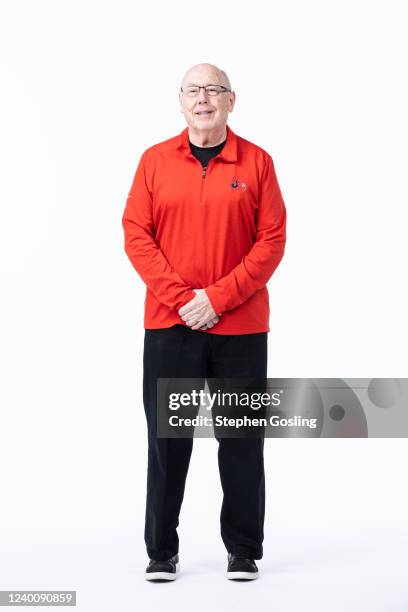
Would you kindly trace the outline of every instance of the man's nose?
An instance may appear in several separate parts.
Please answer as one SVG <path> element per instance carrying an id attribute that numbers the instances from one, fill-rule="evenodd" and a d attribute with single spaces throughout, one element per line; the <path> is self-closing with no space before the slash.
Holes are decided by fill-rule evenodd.
<path id="1" fill-rule="evenodd" d="M 203 102 L 207 102 L 208 95 L 204 88 L 201 88 L 199 91 L 198 97 L 198 101 Z"/>

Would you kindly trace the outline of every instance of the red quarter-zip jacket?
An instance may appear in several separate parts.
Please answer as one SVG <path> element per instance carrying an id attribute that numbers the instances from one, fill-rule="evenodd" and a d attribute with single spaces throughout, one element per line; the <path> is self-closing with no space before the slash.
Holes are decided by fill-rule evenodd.
<path id="1" fill-rule="evenodd" d="M 227 123 L 227 140 L 221 152 L 211 159 L 205 169 L 190 151 L 188 126 L 178 135 L 147 148 L 141 156 L 127 200 L 122 220 L 125 239 L 125 252 L 146 286 L 144 329 L 168 328 L 176 324 L 186 324 L 178 314 L 178 310 L 195 296 L 193 289 L 204 288 L 216 313 L 222 313 L 219 322 L 203 333 L 220 334 L 244 334 L 270 331 L 269 322 L 270 309 L 267 283 L 283 257 L 286 238 L 286 210 L 271 156 L 259 146 L 235 134 Z"/>

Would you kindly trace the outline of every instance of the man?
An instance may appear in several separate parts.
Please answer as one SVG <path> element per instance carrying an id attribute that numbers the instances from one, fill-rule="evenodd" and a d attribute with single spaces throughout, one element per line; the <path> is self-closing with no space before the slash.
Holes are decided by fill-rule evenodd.
<path id="1" fill-rule="evenodd" d="M 149 580 L 174 580 L 179 566 L 179 544 L 177 529 L 193 442 L 192 438 L 157 438 L 157 378 L 267 377 L 267 333 L 269 329 L 269 302 L 266 284 L 282 259 L 286 237 L 286 212 L 271 156 L 262 148 L 235 134 L 226 122 L 236 100 L 226 73 L 213 65 L 204 63 L 191 67 L 182 79 L 179 100 L 187 125 L 180 134 L 150 147 L 142 154 L 127 200 L 122 222 L 125 235 L 125 252 L 146 286 L 144 319 L 143 396 L 148 432 L 148 462 L 145 539 L 149 562 L 145 576 Z M 265 490 L 263 454 L 264 438 L 217 438 L 219 467 L 223 496 L 220 520 L 222 538 L 228 553 L 227 578 L 252 579 L 258 576 L 257 560 L 263 557 Z"/>

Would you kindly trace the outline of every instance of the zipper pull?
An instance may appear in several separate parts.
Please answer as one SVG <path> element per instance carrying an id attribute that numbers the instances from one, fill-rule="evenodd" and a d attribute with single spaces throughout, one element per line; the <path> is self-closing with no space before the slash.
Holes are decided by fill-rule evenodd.
<path id="1" fill-rule="evenodd" d="M 206 174 L 207 167 L 206 165 L 203 169 L 202 178 L 205 178 Z"/>

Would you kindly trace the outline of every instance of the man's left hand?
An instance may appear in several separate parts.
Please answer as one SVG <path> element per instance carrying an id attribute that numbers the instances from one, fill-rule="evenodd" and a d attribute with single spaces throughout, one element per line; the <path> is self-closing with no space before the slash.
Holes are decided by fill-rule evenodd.
<path id="1" fill-rule="evenodd" d="M 204 289 L 194 289 L 196 296 L 186 304 L 181 307 L 178 311 L 179 315 L 192 330 L 196 330 L 211 321 L 217 314 L 214 310 Z"/>

